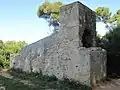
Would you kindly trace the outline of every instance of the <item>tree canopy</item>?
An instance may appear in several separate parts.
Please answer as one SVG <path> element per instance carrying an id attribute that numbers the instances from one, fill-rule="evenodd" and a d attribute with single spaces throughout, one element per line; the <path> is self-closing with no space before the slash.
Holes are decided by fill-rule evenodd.
<path id="1" fill-rule="evenodd" d="M 0 66 L 2 63 L 4 67 L 9 67 L 10 55 L 11 54 L 18 54 L 22 48 L 26 45 L 28 44 L 24 41 L 11 41 L 3 42 L 1 39 L 0 41 Z"/>
<path id="2" fill-rule="evenodd" d="M 104 21 L 102 22 L 107 23 L 110 18 L 111 14 L 110 9 L 106 7 L 98 7 L 96 10 L 97 20 L 100 21 Z"/>
<path id="3" fill-rule="evenodd" d="M 60 7 L 64 5 L 62 2 L 54 2 L 52 3 L 48 2 L 44 2 L 43 4 L 39 6 L 38 10 L 37 15 L 39 18 L 44 18 L 49 24 L 49 26 L 53 26 L 54 28 L 54 32 L 58 30 L 59 24 L 59 19 Z"/>
<path id="4" fill-rule="evenodd" d="M 94 11 L 96 11 L 97 21 L 101 21 L 105 23 L 107 26 L 108 27 L 107 23 L 108 24 L 109 22 L 110 26 L 111 27 L 113 27 L 120 26 L 120 9 L 117 10 L 115 14 L 112 15 L 112 14 L 109 8 L 105 7 L 99 7 Z M 111 28 L 111 29 L 112 29 L 113 28 Z"/>
<path id="5" fill-rule="evenodd" d="M 117 11 L 110 19 L 109 22 L 112 23 L 117 24 L 117 26 L 120 26 L 120 9 L 118 10 Z"/>
<path id="6" fill-rule="evenodd" d="M 64 5 L 62 2 L 53 2 L 51 3 L 47 1 L 44 2 L 44 3 L 39 6 L 37 14 L 38 17 L 41 18 L 45 19 L 49 24 L 49 26 L 53 26 L 54 27 L 54 31 L 55 33 L 58 29 L 59 25 L 59 19 L 60 7 Z M 111 27 L 113 26 L 117 26 L 119 25 L 120 27 L 120 8 L 113 16 L 109 8 L 107 7 L 99 7 L 95 10 L 96 14 L 97 18 L 96 17 L 97 22 L 101 21 L 105 23 L 107 28 L 112 29 Z M 108 25 L 109 23 L 110 25 L 110 26 Z"/>
<path id="7" fill-rule="evenodd" d="M 111 14 L 109 8 L 102 7 L 98 7 L 96 10 L 96 13 L 98 17 L 96 18 L 99 18 L 98 21 L 101 21 L 107 24 L 108 23 L 112 25 L 110 27 L 112 28 L 109 28 L 109 32 L 107 33 L 101 38 L 98 36 L 96 38 L 98 48 L 99 47 L 101 47 L 107 50 L 107 71 L 110 76 L 113 73 L 117 74 L 115 75 L 120 75 L 120 59 L 119 61 L 120 55 L 120 9 L 116 11 L 116 13 L 112 15 Z"/>

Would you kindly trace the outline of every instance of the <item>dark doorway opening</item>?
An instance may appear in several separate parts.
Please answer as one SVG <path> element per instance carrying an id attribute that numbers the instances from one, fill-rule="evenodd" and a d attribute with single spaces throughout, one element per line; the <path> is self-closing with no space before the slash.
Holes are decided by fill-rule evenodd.
<path id="1" fill-rule="evenodd" d="M 82 38 L 83 47 L 90 48 L 88 47 L 92 47 L 92 36 L 90 30 L 86 29 L 85 28 Z"/>

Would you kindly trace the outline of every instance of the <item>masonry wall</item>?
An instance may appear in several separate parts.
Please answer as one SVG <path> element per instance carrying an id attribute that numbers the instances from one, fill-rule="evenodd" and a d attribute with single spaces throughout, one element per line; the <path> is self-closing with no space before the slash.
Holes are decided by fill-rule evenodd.
<path id="1" fill-rule="evenodd" d="M 99 80 L 104 78 L 105 77 L 107 72 L 106 71 L 106 65 L 107 61 L 106 56 L 106 51 L 104 49 L 98 48 L 93 48 L 91 51 L 91 80 L 92 80 L 94 76 L 96 79 L 96 81 L 100 81 Z"/>
<path id="2" fill-rule="evenodd" d="M 99 70 L 97 74 L 95 75 L 98 75 L 104 72 L 105 68 L 95 69 L 94 68 L 97 63 L 92 64 L 94 58 L 96 61 L 96 55 L 92 52 L 90 51 L 98 52 L 98 56 L 100 50 L 102 54 L 102 49 L 100 49 L 97 51 L 98 49 L 94 47 L 95 48 L 86 48 L 82 46 L 84 45 L 83 38 L 86 29 L 88 30 L 89 34 L 90 35 L 87 35 L 85 34 L 88 40 L 88 44 L 87 41 L 84 43 L 89 45 L 87 46 L 91 47 L 95 45 L 94 41 L 95 35 L 95 13 L 93 12 L 88 8 L 82 4 L 78 2 L 76 2 L 74 3 L 61 7 L 60 12 L 60 30 L 59 32 L 52 35 L 36 42 L 27 46 L 22 49 L 20 55 L 15 56 L 11 57 L 11 61 L 10 66 L 12 68 L 18 69 L 17 68 L 24 70 L 22 71 L 31 72 L 39 72 L 40 70 L 44 73 L 43 74 L 51 75 L 55 75 L 57 78 L 62 79 L 66 78 L 75 80 L 87 85 L 91 86 L 91 77 L 92 73 L 97 71 L 98 70 Z M 101 65 L 103 64 L 102 60 L 105 59 L 103 54 L 102 58 L 97 57 L 100 63 L 97 64 Z M 86 13 L 90 12 L 90 15 L 86 14 Z M 88 17 L 90 20 L 92 21 L 88 21 Z M 100 76 L 100 78 L 103 78 L 103 76 Z M 92 60 L 92 56 L 94 56 L 93 58 Z M 87 20 L 87 24 L 86 22 Z"/>

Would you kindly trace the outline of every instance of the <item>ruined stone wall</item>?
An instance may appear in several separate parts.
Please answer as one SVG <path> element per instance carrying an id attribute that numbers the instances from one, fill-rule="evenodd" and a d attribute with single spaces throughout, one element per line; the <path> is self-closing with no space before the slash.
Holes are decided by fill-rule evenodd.
<path id="1" fill-rule="evenodd" d="M 95 13 L 88 8 L 82 4 L 78 2 L 74 2 L 76 3 L 69 4 L 62 7 L 61 6 L 60 13 L 60 30 L 59 32 L 55 34 L 45 38 L 27 46 L 22 49 L 20 55 L 14 56 L 16 57 L 11 57 L 11 61 L 10 66 L 12 68 L 18 69 L 17 68 L 24 70 L 22 71 L 31 72 L 39 72 L 40 70 L 45 74 L 50 75 L 54 75 L 58 78 L 61 79 L 66 78 L 75 80 L 87 85 L 91 86 L 91 76 L 95 71 L 95 74 L 99 76 L 100 79 L 104 77 L 102 73 L 106 71 L 105 64 L 106 59 L 105 54 L 102 54 L 101 56 L 100 52 L 105 53 L 101 48 L 96 48 L 92 46 L 95 46 L 94 37 L 95 39 L 95 26 L 96 28 L 95 21 Z M 100 66 L 103 65 L 102 67 L 95 68 L 98 66 L 96 65 Z M 95 61 L 94 64 L 91 62 Z M 89 47 L 93 47 L 93 48 L 87 48 Z M 85 47 L 82 46 L 86 45 L 85 46 Z M 100 57 L 96 57 L 99 56 L 100 55 Z M 96 52 L 95 54 L 93 53 Z"/>
<path id="2" fill-rule="evenodd" d="M 101 48 L 93 48 L 91 51 L 91 80 L 94 76 L 98 82 L 101 78 L 105 77 L 107 72 L 106 71 L 106 52 L 103 48 L 101 51 Z M 97 49 L 97 50 L 96 51 L 96 49 Z"/>

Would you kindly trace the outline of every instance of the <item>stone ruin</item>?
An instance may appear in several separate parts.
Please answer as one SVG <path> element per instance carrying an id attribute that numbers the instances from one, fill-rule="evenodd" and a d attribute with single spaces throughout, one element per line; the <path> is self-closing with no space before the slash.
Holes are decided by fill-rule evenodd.
<path id="1" fill-rule="evenodd" d="M 95 12 L 90 9 L 81 3 L 79 2 L 75 2 L 64 6 L 60 8 L 60 30 L 59 32 L 45 38 L 29 45 L 25 47 L 21 50 L 20 54 L 15 56 L 12 56 L 10 62 L 10 68 L 19 69 L 20 69 L 26 72 L 38 72 L 43 71 L 41 72 L 45 75 L 55 75 L 58 79 L 62 80 L 65 78 L 72 80 L 78 81 L 83 84 L 90 86 L 92 85 L 93 77 L 96 81 L 97 80 L 103 79 L 106 75 L 106 52 L 103 48 L 95 47 L 96 25 L 96 17 Z"/>

